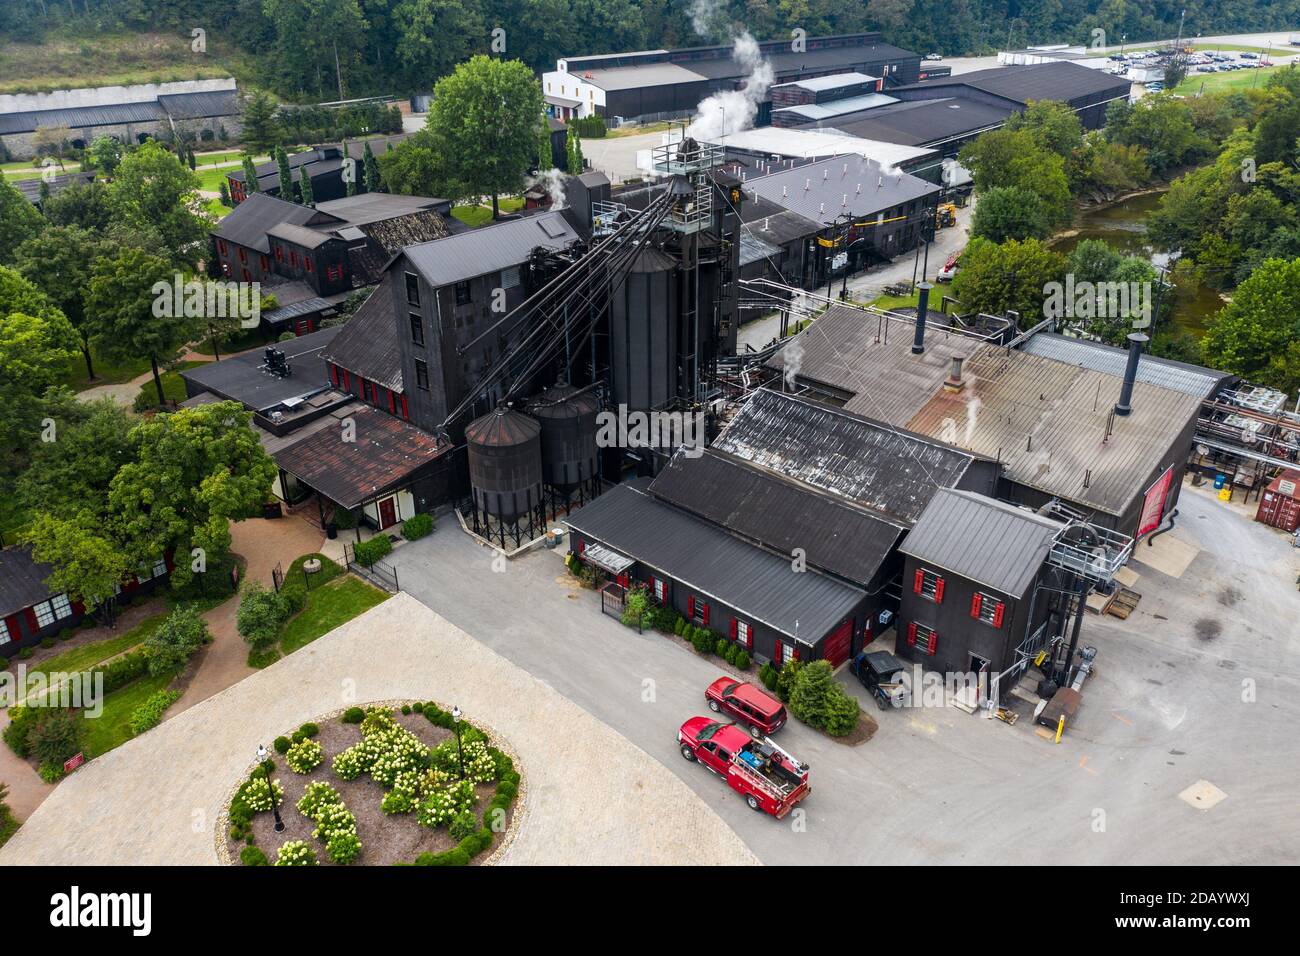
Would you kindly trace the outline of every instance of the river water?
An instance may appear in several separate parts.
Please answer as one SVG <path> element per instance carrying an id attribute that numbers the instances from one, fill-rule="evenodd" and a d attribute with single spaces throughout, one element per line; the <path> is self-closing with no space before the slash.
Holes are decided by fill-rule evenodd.
<path id="1" fill-rule="evenodd" d="M 1146 235 L 1145 218 L 1159 203 L 1162 193 L 1153 192 L 1132 197 L 1111 205 L 1086 211 L 1076 216 L 1075 233 L 1052 241 L 1052 249 L 1067 255 L 1083 239 L 1103 240 L 1125 256 L 1140 256 L 1159 268 L 1168 268 L 1175 257 L 1154 251 Z M 1189 332 L 1198 340 L 1204 332 L 1207 322 L 1224 304 L 1218 293 L 1193 279 L 1188 284 L 1176 284 L 1176 297 L 1172 320 L 1172 330 Z"/>

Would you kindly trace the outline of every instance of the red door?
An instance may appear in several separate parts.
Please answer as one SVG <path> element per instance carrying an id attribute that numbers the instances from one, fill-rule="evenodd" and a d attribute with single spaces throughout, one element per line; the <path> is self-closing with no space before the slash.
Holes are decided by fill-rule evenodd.
<path id="1" fill-rule="evenodd" d="M 851 620 L 845 622 L 830 635 L 825 640 L 823 647 L 823 658 L 829 662 L 832 667 L 837 667 L 848 659 L 850 654 L 852 633 L 853 629 Z"/>
<path id="2" fill-rule="evenodd" d="M 1163 516 L 1165 503 L 1172 480 L 1172 467 L 1165 471 L 1155 483 L 1146 492 L 1138 530 L 1139 537 L 1158 527 Z"/>
<path id="3" fill-rule="evenodd" d="M 395 499 L 391 497 L 379 501 L 380 529 L 386 528 L 396 523 Z"/>

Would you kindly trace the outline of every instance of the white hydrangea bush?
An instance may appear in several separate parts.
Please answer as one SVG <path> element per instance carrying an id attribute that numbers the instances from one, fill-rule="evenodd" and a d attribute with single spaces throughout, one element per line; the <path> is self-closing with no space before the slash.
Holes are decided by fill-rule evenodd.
<path id="1" fill-rule="evenodd" d="M 295 773 L 302 774 L 309 773 L 323 761 L 323 751 L 321 745 L 312 739 L 308 738 L 291 745 L 285 755 L 286 762 Z"/>
<path id="2" fill-rule="evenodd" d="M 243 788 L 245 801 L 249 808 L 255 812 L 268 812 L 272 810 L 271 792 L 265 777 L 259 776 L 245 783 Z M 276 805 L 282 804 L 284 797 L 284 792 L 281 783 L 277 780 L 273 782 Z"/>
<path id="3" fill-rule="evenodd" d="M 278 851 L 274 866 L 312 866 L 317 865 L 317 858 L 313 849 L 306 841 L 296 840 L 290 840 L 281 845 Z"/>

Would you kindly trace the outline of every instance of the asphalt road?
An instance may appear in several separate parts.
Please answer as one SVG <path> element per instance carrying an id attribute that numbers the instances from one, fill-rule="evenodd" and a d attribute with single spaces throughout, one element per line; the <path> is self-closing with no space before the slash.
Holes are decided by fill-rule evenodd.
<path id="1" fill-rule="evenodd" d="M 1025 703 L 1015 727 L 943 707 L 877 713 L 881 728 L 871 741 L 853 749 L 840 745 L 795 722 L 780 732 L 781 745 L 812 765 L 814 792 L 802 806 L 807 814 L 780 822 L 752 812 L 721 781 L 679 757 L 674 736 L 684 719 L 704 712 L 703 689 L 720 673 L 715 666 L 658 634 L 638 634 L 601 613 L 595 593 L 570 588 L 558 554 L 541 550 L 492 571 L 491 553 L 444 519 L 434 535 L 393 552 L 404 589 L 608 724 L 663 763 L 714 806 L 762 861 L 773 864 L 972 863 L 1206 864 L 1293 863 L 1300 857 L 1300 824 L 1295 789 L 1299 765 L 1293 740 L 1300 685 L 1300 599 L 1293 582 L 1300 565 L 1287 540 L 1198 489 L 1185 488 L 1177 537 L 1203 549 L 1180 579 L 1135 564 L 1144 598 L 1129 620 L 1086 618 L 1082 641 L 1099 647 L 1098 666 L 1075 724 L 1057 746 L 1035 735 Z M 1228 795 L 1212 810 L 1195 809 L 1178 794 L 1203 779 Z M 841 671 L 840 680 L 866 702 L 852 678 Z"/>

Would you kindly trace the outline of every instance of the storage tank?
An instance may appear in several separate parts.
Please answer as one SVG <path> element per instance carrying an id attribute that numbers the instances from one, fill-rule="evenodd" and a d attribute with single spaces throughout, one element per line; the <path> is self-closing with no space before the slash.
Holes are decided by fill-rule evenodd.
<path id="1" fill-rule="evenodd" d="M 541 445 L 541 425 L 537 420 L 503 405 L 471 422 L 466 429 L 467 454 L 472 492 L 477 509 L 507 520 L 527 512 L 541 501 L 542 468 Z"/>
<path id="2" fill-rule="evenodd" d="M 597 475 L 597 415 L 599 411 L 599 400 L 588 391 L 580 391 L 562 380 L 542 392 L 531 401 L 527 409 L 529 415 L 538 420 L 541 426 L 541 450 L 544 481 L 554 487 L 569 489 Z"/>
<path id="3" fill-rule="evenodd" d="M 610 371 L 613 401 L 633 409 L 655 409 L 677 396 L 678 336 L 680 320 L 679 272 L 676 260 L 661 251 L 647 247 L 638 253 L 622 285 L 611 299 Z"/>

